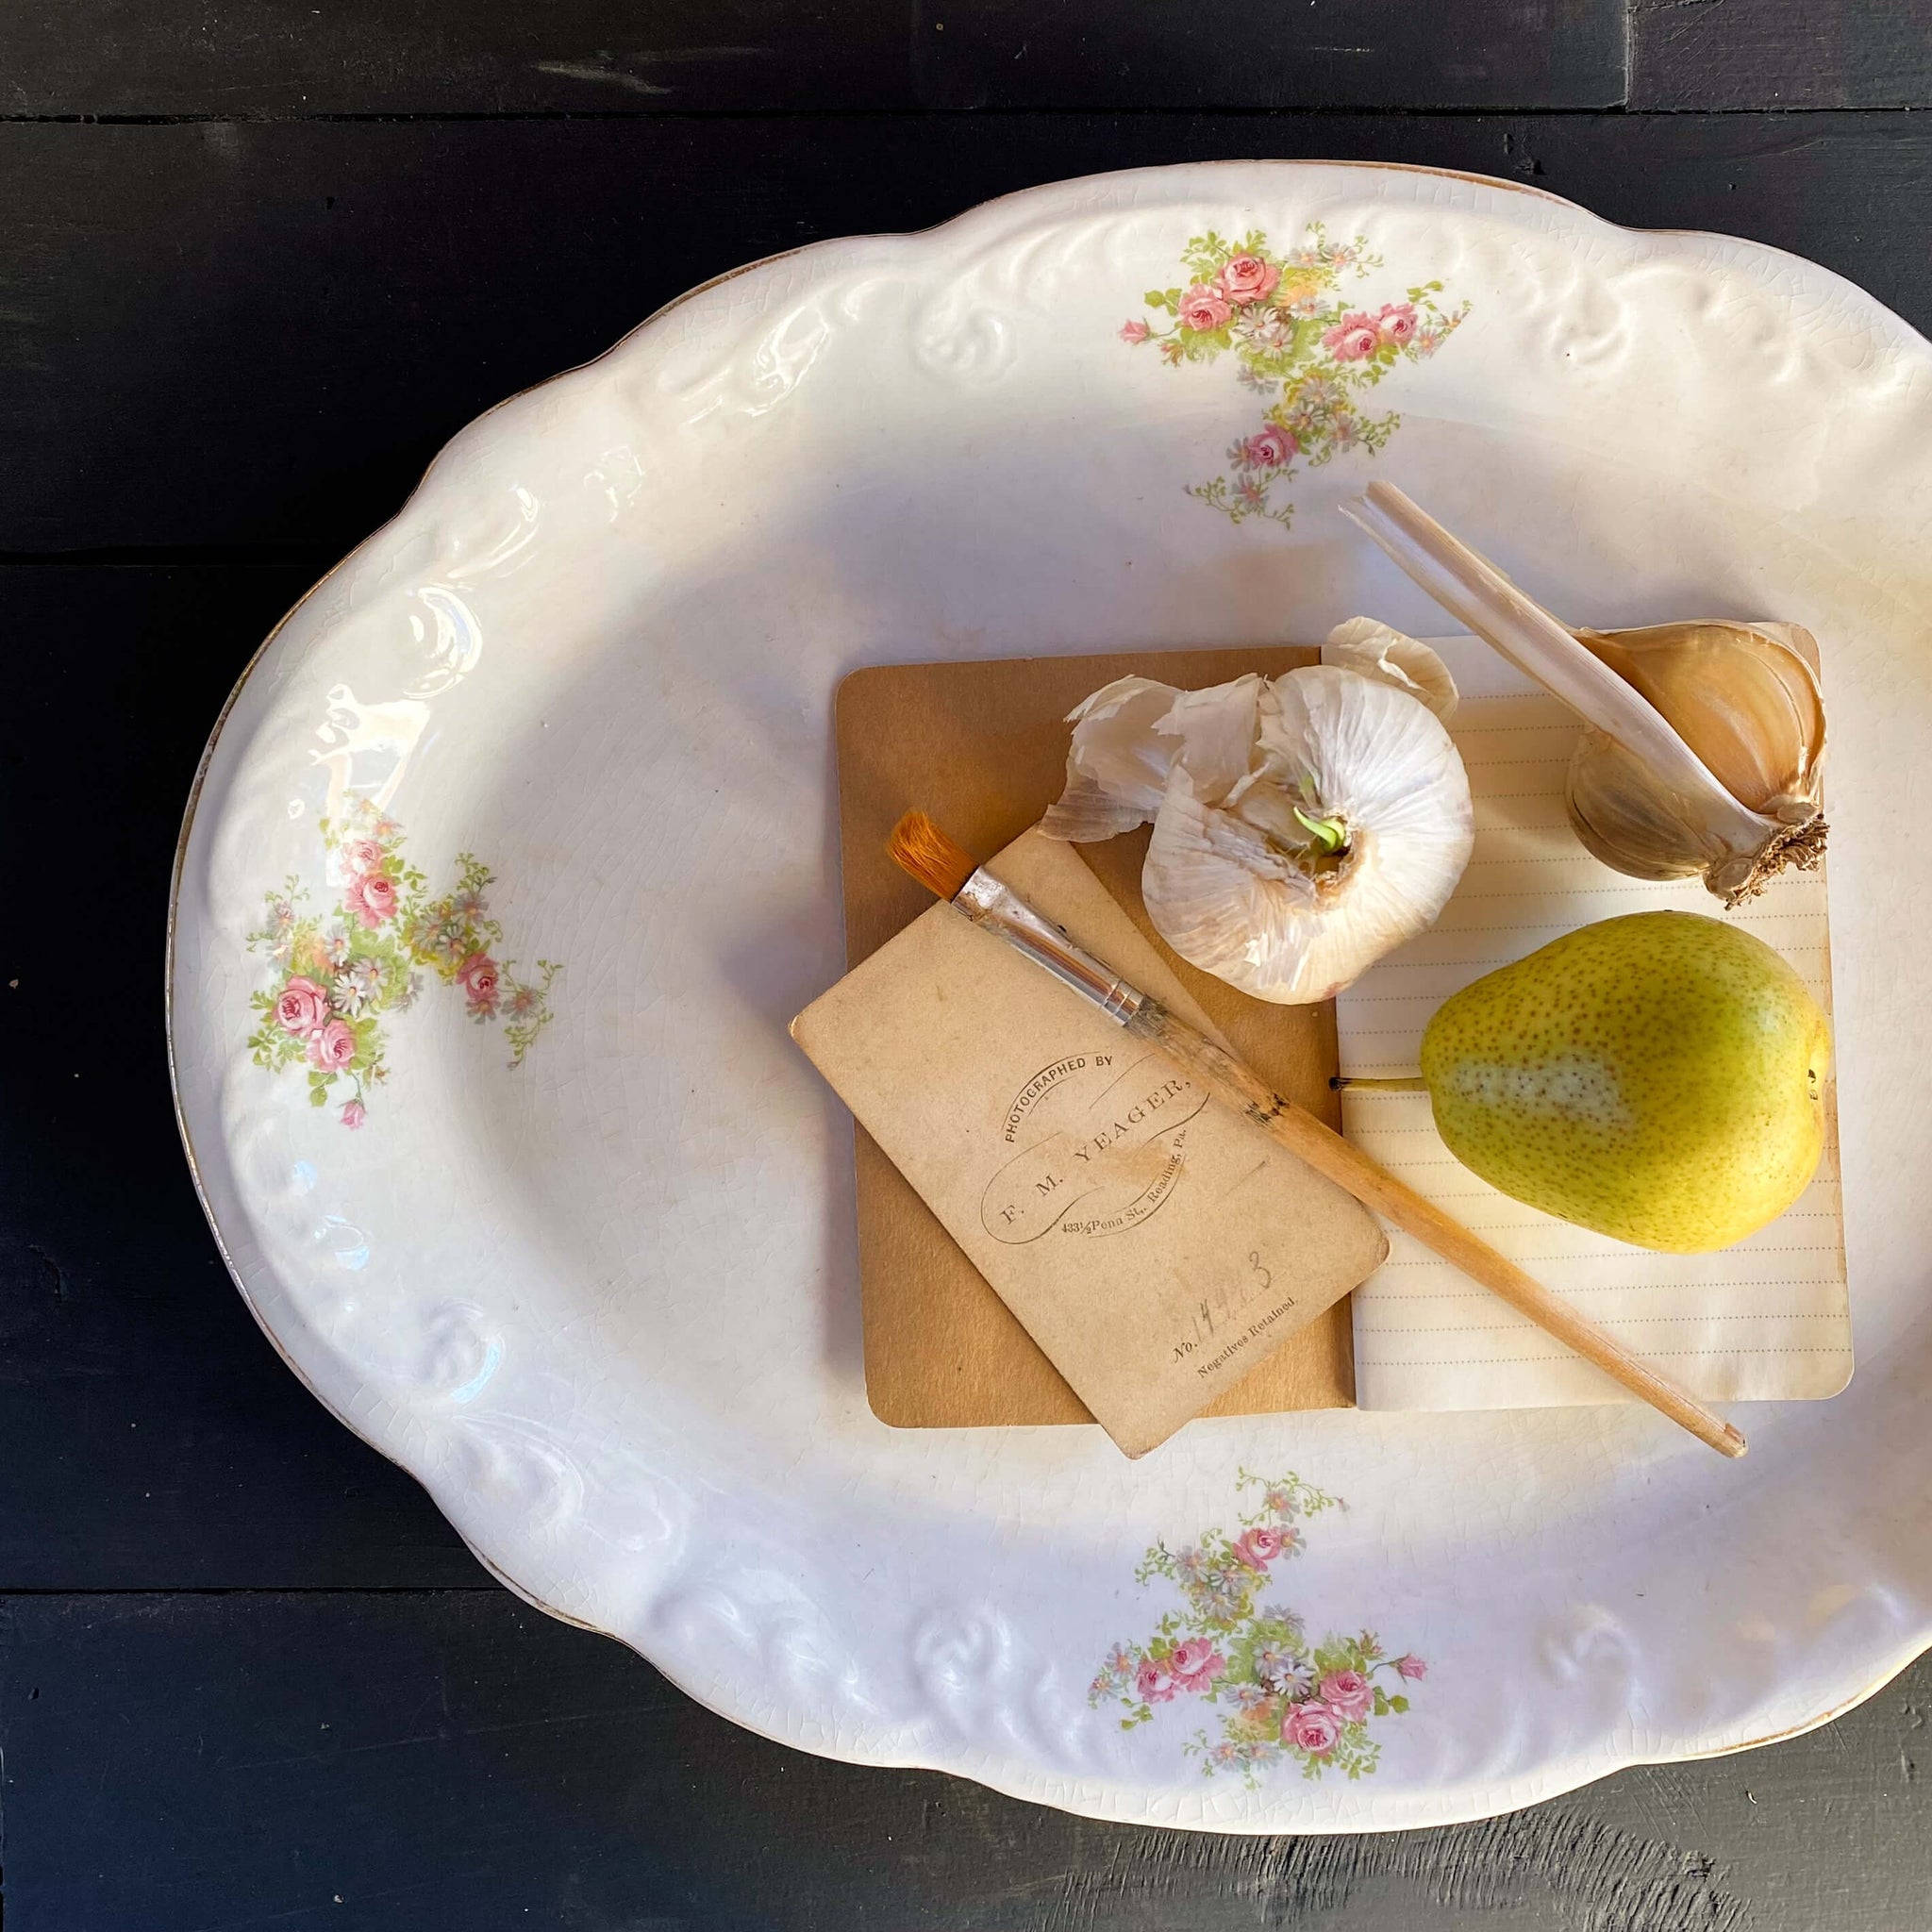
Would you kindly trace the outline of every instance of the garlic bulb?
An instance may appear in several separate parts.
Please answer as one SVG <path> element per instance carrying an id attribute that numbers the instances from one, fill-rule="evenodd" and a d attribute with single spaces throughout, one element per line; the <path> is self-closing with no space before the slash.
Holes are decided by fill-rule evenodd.
<path id="1" fill-rule="evenodd" d="M 1454 688 L 1435 655 L 1405 639 L 1407 670 L 1399 681 L 1325 664 L 1189 692 L 1130 676 L 1098 691 L 1074 712 L 1066 791 L 1041 824 L 1049 836 L 1082 841 L 1105 839 L 1151 819 L 1155 824 L 1142 872 L 1143 899 L 1156 928 L 1182 958 L 1262 999 L 1287 1005 L 1331 998 L 1384 953 L 1428 927 L 1440 914 L 1466 866 L 1474 835 L 1467 776 L 1447 730 L 1407 683 Z"/>
<path id="2" fill-rule="evenodd" d="M 1507 577 L 1438 525 L 1399 491 L 1380 482 L 1344 511 L 1447 610 L 1575 711 L 1587 725 L 1569 771 L 1570 819 L 1583 842 L 1601 861 L 1629 875 L 1657 880 L 1700 874 L 1708 890 L 1733 907 L 1788 866 L 1811 867 L 1823 854 L 1827 827 L 1821 814 L 1821 771 L 1825 746 L 1824 708 L 1815 671 L 1778 627 L 1708 619 L 1619 632 L 1574 631 L 1528 598 Z"/>

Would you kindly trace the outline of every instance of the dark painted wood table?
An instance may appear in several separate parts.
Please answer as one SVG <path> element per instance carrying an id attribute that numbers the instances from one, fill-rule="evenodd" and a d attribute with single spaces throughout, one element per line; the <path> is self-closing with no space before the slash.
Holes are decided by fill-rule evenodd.
<path id="1" fill-rule="evenodd" d="M 1374 1840 L 1221 1840 L 1087 1824 L 929 1774 L 850 1769 L 768 1745 L 697 1709 L 626 1651 L 533 1613 L 489 1581 L 411 1481 L 336 1426 L 284 1371 L 230 1287 L 192 1193 L 171 1116 L 158 1002 L 169 861 L 191 772 L 224 693 L 271 623 L 338 555 L 395 508 L 435 447 L 488 404 L 594 353 L 672 294 L 741 261 L 827 234 L 921 226 L 1012 188 L 1095 170 L 1213 156 L 1382 157 L 1531 179 L 1622 223 L 1733 230 L 1817 258 L 1932 327 L 1931 0 L 17 0 L 0 19 L 0 618 L 9 714 L 0 761 L 10 875 L 0 919 L 0 1721 L 8 1932 L 557 1926 L 604 1932 L 993 1928 L 1553 1927 L 1641 1932 L 1917 1928 L 1932 1924 L 1932 1800 L 1921 1779 L 1932 1668 L 1920 1665 L 1828 1730 L 1742 1757 L 1632 1772 L 1510 1819 Z"/>

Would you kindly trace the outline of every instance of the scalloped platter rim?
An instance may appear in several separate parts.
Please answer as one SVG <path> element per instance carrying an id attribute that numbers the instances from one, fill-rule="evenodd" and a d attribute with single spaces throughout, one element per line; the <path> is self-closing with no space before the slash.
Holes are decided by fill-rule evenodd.
<path id="1" fill-rule="evenodd" d="M 1929 1111 L 1908 1071 L 1932 1050 L 1932 957 L 1893 908 L 1927 903 L 1932 859 L 1887 833 L 1932 724 L 1932 347 L 1860 291 L 1812 263 L 1730 237 L 1618 229 L 1541 190 L 1400 165 L 1255 161 L 1137 171 L 1020 192 L 921 235 L 832 241 L 736 270 L 666 307 L 601 358 L 491 409 L 444 449 L 406 508 L 309 592 L 261 647 L 216 724 L 184 822 L 169 926 L 169 1048 L 184 1143 L 224 1256 L 249 1307 L 296 1375 L 347 1425 L 419 1477 L 491 1571 L 537 1606 L 629 1642 L 699 1702 L 784 1743 L 858 1762 L 925 1765 L 1096 1818 L 1242 1832 L 1418 1827 L 1493 1814 L 1636 1763 L 1737 1750 L 1825 1722 L 1932 1644 L 1932 1508 L 1908 1457 L 1932 1399 L 1924 1287 L 1932 1208 L 1911 1161 Z M 1429 608 L 1344 529 L 1334 506 L 1376 475 L 1398 481 L 1565 609 L 1600 625 L 1774 609 L 1820 636 L 1834 724 L 1832 905 L 1848 1256 L 1861 1370 L 1838 1399 L 1742 1409 L 1753 1456 L 1729 1466 L 1632 1407 L 1439 1415 L 1332 1412 L 1201 1423 L 1134 1465 L 1091 1429 L 894 1432 L 870 1416 L 858 1364 L 848 1121 L 788 1042 L 783 1023 L 841 970 L 828 701 L 839 676 L 866 662 L 1312 639 L 1360 608 L 1426 632 Z"/>

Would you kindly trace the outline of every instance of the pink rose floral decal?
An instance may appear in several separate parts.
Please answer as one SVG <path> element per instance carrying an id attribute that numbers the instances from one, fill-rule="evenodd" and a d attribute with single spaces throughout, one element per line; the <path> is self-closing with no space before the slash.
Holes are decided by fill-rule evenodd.
<path id="1" fill-rule="evenodd" d="M 1312 1700 L 1291 1707 L 1283 1718 L 1281 1731 L 1282 1742 L 1316 1763 L 1329 1757 L 1341 1740 L 1342 1721 L 1339 1714 L 1318 1701 Z"/>
<path id="2" fill-rule="evenodd" d="M 457 977 L 464 990 L 470 1009 L 474 1015 L 486 1018 L 493 1016 L 500 995 L 500 967 L 487 953 L 472 953 L 458 969 Z"/>
<path id="3" fill-rule="evenodd" d="M 1258 254 L 1243 253 L 1229 258 L 1221 267 L 1217 281 L 1231 302 L 1246 305 L 1260 300 L 1272 294 L 1281 282 L 1281 271 Z"/>
<path id="4" fill-rule="evenodd" d="M 276 1024 L 289 1033 L 306 1039 L 317 1032 L 329 1019 L 329 1009 L 326 993 L 321 986 L 304 976 L 296 975 L 290 978 L 273 1004 Z"/>
<path id="5" fill-rule="evenodd" d="M 368 1091 L 388 1078 L 382 1021 L 412 1006 L 427 974 L 462 991 L 467 1017 L 480 1024 L 502 1024 L 515 1068 L 551 1018 L 547 996 L 560 965 L 539 958 L 533 979 L 518 978 L 513 960 L 498 959 L 503 934 L 485 896 L 494 875 L 470 854 L 458 855 L 457 885 L 444 897 L 432 897 L 425 876 L 404 858 L 402 827 L 366 800 L 359 800 L 340 824 L 322 820 L 326 879 L 339 894 L 336 914 L 328 923 L 303 909 L 308 894 L 297 876 L 268 896 L 265 922 L 246 941 L 275 967 L 275 984 L 251 997 L 260 1021 L 248 1041 L 255 1063 L 275 1074 L 296 1065 L 306 1070 L 309 1103 L 319 1108 L 337 1103 L 340 1124 L 354 1131 L 366 1123 Z M 337 1082 L 347 1083 L 347 1098 L 339 1098 Z"/>
<path id="6" fill-rule="evenodd" d="M 1115 1644 L 1090 1688 L 1090 1704 L 1124 1706 L 1124 1730 L 1153 1720 L 1156 1706 L 1192 1696 L 1217 1707 L 1220 1736 L 1198 1730 L 1183 1750 L 1201 1758 L 1204 1774 L 1236 1773 L 1251 1787 L 1274 1765 L 1293 1761 L 1309 1779 L 1333 1771 L 1353 1780 L 1376 1770 L 1381 1749 L 1371 1725 L 1410 1708 L 1403 1684 L 1425 1677 L 1427 1665 L 1411 1652 L 1391 1657 L 1370 1631 L 1309 1641 L 1302 1616 L 1278 1600 L 1261 1601 L 1276 1566 L 1303 1550 L 1301 1521 L 1342 1505 L 1292 1474 L 1271 1481 L 1242 1471 L 1237 1485 L 1241 1492 L 1258 1491 L 1258 1507 L 1234 1538 L 1216 1528 L 1176 1550 L 1159 1542 L 1148 1551 L 1135 1576 L 1143 1586 L 1159 1577 L 1178 1588 L 1183 1607 L 1164 1614 L 1145 1642 Z"/>
<path id="7" fill-rule="evenodd" d="M 1204 483 L 1186 486 L 1189 493 L 1239 524 L 1253 516 L 1290 525 L 1294 507 L 1277 496 L 1300 458 L 1315 468 L 1357 446 L 1377 453 L 1401 423 L 1399 414 L 1364 415 L 1360 401 L 1399 363 L 1431 358 L 1469 313 L 1467 302 L 1451 313 L 1439 306 L 1440 280 L 1408 288 L 1402 302 L 1352 308 L 1335 292 L 1345 277 L 1362 280 L 1385 265 L 1361 237 L 1337 243 L 1314 222 L 1300 244 L 1277 256 L 1258 229 L 1233 242 L 1212 232 L 1191 239 L 1181 258 L 1188 285 L 1146 291 L 1144 301 L 1170 327 L 1129 319 L 1118 333 L 1130 347 L 1154 342 L 1169 365 L 1213 361 L 1231 351 L 1241 386 L 1269 400 L 1261 426 L 1230 445 L 1227 471 Z"/>
<path id="8" fill-rule="evenodd" d="M 343 1020 L 331 1018 L 309 1036 L 308 1049 L 310 1065 L 330 1074 L 347 1068 L 356 1057 L 358 1042 L 354 1029 Z"/>

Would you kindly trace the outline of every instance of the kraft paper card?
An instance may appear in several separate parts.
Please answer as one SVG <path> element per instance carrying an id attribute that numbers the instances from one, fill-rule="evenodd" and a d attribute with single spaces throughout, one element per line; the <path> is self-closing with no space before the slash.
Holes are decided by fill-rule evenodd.
<path id="1" fill-rule="evenodd" d="M 841 868 L 849 966 L 855 966 L 931 907 L 930 897 L 887 857 L 886 838 L 902 810 L 916 803 L 978 852 L 997 852 L 1038 818 L 1063 785 L 1070 708 L 1100 685 L 1131 673 L 1191 688 L 1257 672 L 1270 676 L 1319 658 L 1312 647 L 1259 646 L 865 667 L 839 689 L 836 711 Z M 866 1393 L 875 1415 L 903 1428 L 1091 1424 L 1090 1412 L 862 1126 L 854 1135 Z M 1267 1007 L 1177 958 L 1156 937 L 1139 893 L 1146 829 L 1079 852 L 1184 989 L 1209 1022 L 1274 1088 L 1340 1128 L 1334 1008 Z M 1208 1407 L 1208 1415 L 1233 1415 L 1351 1406 L 1355 1398 L 1349 1305 L 1341 1302 L 1304 1327 Z"/>
<path id="2" fill-rule="evenodd" d="M 1339 1301 L 1386 1257 L 1387 1241 L 1371 1215 L 1068 989 L 946 907 L 934 905 L 793 1022 L 795 1038 L 1108 1434 L 1128 1456 L 1144 1454 L 1228 1390 L 1283 1341 Z M 1029 832 L 998 856 L 991 869 L 1088 947 L 1195 1022 L 1207 1019 L 1074 850 Z"/>

